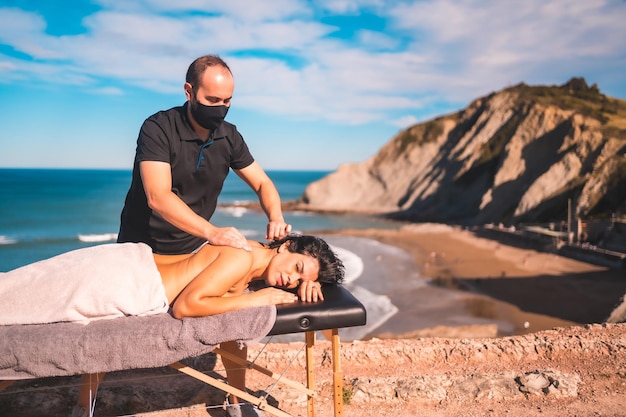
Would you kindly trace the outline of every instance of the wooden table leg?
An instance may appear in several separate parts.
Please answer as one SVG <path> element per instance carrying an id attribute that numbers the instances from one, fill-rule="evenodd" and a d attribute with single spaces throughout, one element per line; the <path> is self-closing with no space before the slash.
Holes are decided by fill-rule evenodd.
<path id="1" fill-rule="evenodd" d="M 307 388 L 312 391 L 315 391 L 314 370 L 313 349 L 315 342 L 315 331 L 305 332 L 306 346 L 306 361 L 307 383 Z M 307 399 L 307 413 L 308 417 L 315 417 L 314 402 L 314 397 L 309 395 Z"/>
<path id="2" fill-rule="evenodd" d="M 334 416 L 339 417 L 343 415 L 343 375 L 341 367 L 340 348 L 340 341 L 338 329 L 332 329 L 332 352 L 333 374 L 333 378 L 334 410 Z"/>

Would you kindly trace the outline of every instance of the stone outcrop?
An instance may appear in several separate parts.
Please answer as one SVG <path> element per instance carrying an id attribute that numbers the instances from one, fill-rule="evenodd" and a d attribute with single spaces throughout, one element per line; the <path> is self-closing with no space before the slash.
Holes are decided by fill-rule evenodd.
<path id="1" fill-rule="evenodd" d="M 308 186 L 298 202 L 301 207 L 314 210 L 383 213 L 392 217 L 416 221 L 455 222 L 470 224 L 548 221 L 567 218 L 568 200 L 572 201 L 576 216 L 584 218 L 626 209 L 626 101 L 607 97 L 600 93 L 596 85 L 588 87 L 584 79 L 574 79 L 560 87 L 532 87 L 521 84 L 475 100 L 464 110 L 419 124 L 402 131 L 381 148 L 377 154 L 362 163 L 345 164 L 331 174 Z"/>

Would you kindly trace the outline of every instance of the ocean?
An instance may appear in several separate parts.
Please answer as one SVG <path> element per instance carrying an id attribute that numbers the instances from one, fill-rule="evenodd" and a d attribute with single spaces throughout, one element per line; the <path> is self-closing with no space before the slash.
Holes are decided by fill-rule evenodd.
<path id="1" fill-rule="evenodd" d="M 119 226 L 119 217 L 131 179 L 131 170 L 28 169 L 0 169 L 0 273 L 71 250 L 87 246 L 115 241 Z M 382 220 L 360 215 L 323 215 L 297 211 L 284 213 L 287 222 L 293 225 L 294 231 L 303 233 L 309 230 L 356 228 L 389 227 L 389 223 Z M 263 213 L 241 207 L 219 207 L 211 221 L 217 226 L 236 226 L 247 238 L 264 241 L 266 219 Z M 284 201 L 294 200 L 301 196 L 308 184 L 325 176 L 329 172 L 319 171 L 268 171 Z M 251 201 L 256 201 L 256 196 L 243 181 L 231 173 L 228 177 L 219 200 L 220 204 Z"/>

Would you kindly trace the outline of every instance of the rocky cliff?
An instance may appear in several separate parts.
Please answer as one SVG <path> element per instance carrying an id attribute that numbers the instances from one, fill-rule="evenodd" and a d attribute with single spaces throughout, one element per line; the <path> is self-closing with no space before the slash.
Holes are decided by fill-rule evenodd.
<path id="1" fill-rule="evenodd" d="M 418 221 L 455 222 L 467 224 L 506 223 L 566 220 L 569 199 L 577 217 L 588 218 L 626 211 L 626 101 L 605 96 L 596 85 L 589 87 L 583 78 L 575 78 L 561 86 L 530 86 L 521 84 L 475 100 L 466 109 L 419 124 L 402 131 L 383 146 L 377 154 L 364 162 L 343 165 L 336 171 L 308 186 L 298 202 L 304 208 L 315 210 L 383 213 L 395 218 Z"/>

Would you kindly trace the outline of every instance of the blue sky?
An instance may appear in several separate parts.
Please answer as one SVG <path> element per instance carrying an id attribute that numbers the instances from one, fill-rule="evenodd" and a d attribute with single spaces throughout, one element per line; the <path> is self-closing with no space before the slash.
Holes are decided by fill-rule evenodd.
<path id="1" fill-rule="evenodd" d="M 422 0 L 255 0 L 204 1 L 200 0 L 156 0 L 36 1 L 0 0 L 0 167 L 131 168 L 139 125 L 152 113 L 184 103 L 183 78 L 191 60 L 206 53 L 218 53 L 230 64 L 237 85 L 227 120 L 237 125 L 261 165 L 267 169 L 300 169 L 335 170 L 340 164 L 365 161 L 404 127 L 464 108 L 473 99 L 518 83 L 560 85 L 574 76 L 584 76 L 590 84 L 597 83 L 604 94 L 626 99 L 626 3 L 622 0 Z"/>

